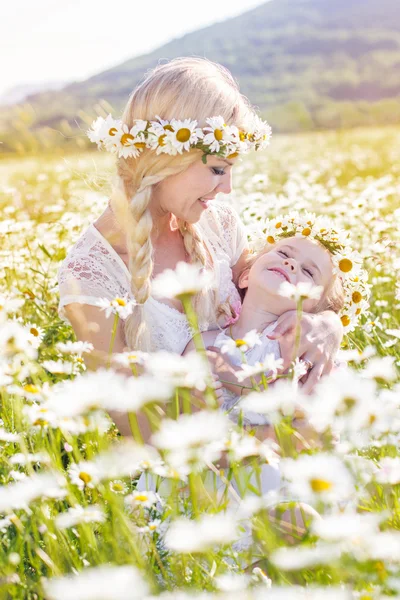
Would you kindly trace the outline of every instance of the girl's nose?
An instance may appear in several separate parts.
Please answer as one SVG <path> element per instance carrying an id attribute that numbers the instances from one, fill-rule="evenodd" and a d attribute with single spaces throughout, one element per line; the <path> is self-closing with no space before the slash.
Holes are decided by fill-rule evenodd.
<path id="1" fill-rule="evenodd" d="M 295 260 L 290 258 L 289 258 L 284 261 L 284 265 L 288 267 L 292 272 L 296 272 L 297 270 L 297 264 Z"/>

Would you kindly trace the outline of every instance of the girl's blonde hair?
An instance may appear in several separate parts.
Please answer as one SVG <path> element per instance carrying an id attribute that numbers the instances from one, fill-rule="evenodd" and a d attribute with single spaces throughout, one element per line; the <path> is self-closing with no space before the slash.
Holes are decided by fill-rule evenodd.
<path id="1" fill-rule="evenodd" d="M 204 128 L 206 118 L 219 115 L 223 116 L 226 123 L 245 130 L 249 118 L 254 114 L 247 99 L 240 93 L 237 85 L 230 72 L 220 65 L 201 58 L 179 58 L 154 68 L 131 94 L 121 120 L 131 128 L 135 119 L 151 120 L 158 116 L 166 120 L 192 118 L 197 119 L 199 126 Z M 154 187 L 167 177 L 181 173 L 202 156 L 201 151 L 195 149 L 182 155 L 172 156 L 165 154 L 156 155 L 155 151 L 144 151 L 138 158 L 118 158 L 117 163 L 117 180 L 110 197 L 110 205 L 120 225 L 125 228 L 129 260 L 129 269 L 131 276 L 131 290 L 138 304 L 125 322 L 125 334 L 127 346 L 133 348 L 149 349 L 149 338 L 144 316 L 143 305 L 151 293 L 151 280 L 153 269 L 153 251 L 151 237 L 153 224 L 149 206 Z M 185 249 L 191 260 L 212 268 L 212 259 L 206 249 L 200 230 L 196 225 L 178 220 L 178 226 L 183 238 Z M 194 298 L 195 308 L 205 321 L 211 321 L 216 318 L 218 302 L 217 292 L 205 291 Z"/>
<path id="2" fill-rule="evenodd" d="M 340 312 L 344 305 L 344 291 L 342 283 L 337 274 L 335 274 L 328 285 L 318 302 L 313 308 L 311 312 L 315 314 L 326 310 L 331 310 L 336 313 Z M 246 260 L 245 265 L 240 274 L 239 278 L 246 270 L 251 268 L 259 257 L 271 251 L 276 246 L 269 243 L 257 253 L 249 253 Z M 317 239 L 312 241 L 317 244 L 330 254 L 329 250 L 320 242 Z M 242 302 L 246 294 L 247 288 L 239 290 Z M 289 241 L 290 237 L 284 239 Z"/>

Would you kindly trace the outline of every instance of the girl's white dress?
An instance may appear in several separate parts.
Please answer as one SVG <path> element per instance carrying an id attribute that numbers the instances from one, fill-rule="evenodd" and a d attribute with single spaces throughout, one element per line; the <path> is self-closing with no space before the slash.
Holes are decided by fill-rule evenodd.
<path id="1" fill-rule="evenodd" d="M 276 328 L 277 320 L 266 327 L 260 336 L 261 344 L 253 346 L 244 353 L 245 362 L 250 365 L 254 366 L 257 362 L 264 362 L 267 356 L 272 354 L 275 359 L 279 359 L 281 356 L 279 343 L 275 340 L 270 340 L 267 336 Z M 223 387 L 223 400 L 222 409 L 228 412 L 233 421 L 237 421 L 240 410 L 238 403 L 241 396 Z M 245 425 L 266 425 L 271 423 L 265 415 L 249 411 L 242 411 L 243 420 Z M 219 333 L 213 344 L 216 348 L 221 348 L 231 340 L 226 329 Z M 238 355 L 229 356 L 229 361 L 236 366 L 240 366 L 243 361 L 238 351 Z"/>
<path id="2" fill-rule="evenodd" d="M 76 302 L 95 306 L 100 298 L 112 300 L 116 297 L 126 297 L 133 299 L 130 287 L 131 276 L 125 264 L 102 234 L 91 224 L 74 245 L 60 266 L 58 273 L 58 281 L 60 294 L 59 315 L 68 322 L 64 309 L 65 305 Z M 231 206 L 214 201 L 202 215 L 200 221 L 196 224 L 213 259 L 215 281 L 219 290 L 221 302 L 229 301 L 232 307 L 237 311 L 240 306 L 240 298 L 232 278 L 232 268 L 237 262 L 247 245 L 247 236 L 244 226 Z M 181 354 L 192 337 L 190 329 L 185 315 L 172 307 L 150 296 L 144 306 L 146 320 L 150 329 L 151 351 L 165 350 Z M 200 330 L 205 331 L 214 325 L 205 322 L 200 320 Z"/>

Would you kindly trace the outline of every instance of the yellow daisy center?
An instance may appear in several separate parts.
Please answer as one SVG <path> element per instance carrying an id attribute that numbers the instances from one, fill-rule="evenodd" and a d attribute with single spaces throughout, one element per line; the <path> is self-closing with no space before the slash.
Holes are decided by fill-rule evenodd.
<path id="1" fill-rule="evenodd" d="M 36 386 L 32 384 L 26 384 L 23 389 L 27 392 L 30 393 L 37 393 L 39 392 L 39 388 Z"/>
<path id="2" fill-rule="evenodd" d="M 139 494 L 135 496 L 135 501 L 142 502 L 146 502 L 148 500 L 148 496 L 145 494 Z"/>
<path id="3" fill-rule="evenodd" d="M 145 142 L 138 142 L 134 144 L 135 147 L 139 149 L 144 149 L 146 146 Z"/>
<path id="4" fill-rule="evenodd" d="M 235 152 L 229 155 L 228 156 L 227 158 L 230 159 L 236 158 L 238 156 L 238 152 Z"/>
<path id="5" fill-rule="evenodd" d="M 164 126 L 164 130 L 170 131 L 173 132 L 174 130 L 172 126 L 168 124 Z"/>
<path id="6" fill-rule="evenodd" d="M 218 141 L 221 141 L 223 138 L 223 131 L 219 129 L 215 129 L 214 132 L 215 139 Z"/>
<path id="7" fill-rule="evenodd" d="M 117 133 L 117 129 L 115 128 L 111 128 L 108 133 L 111 136 L 115 136 Z"/>
<path id="8" fill-rule="evenodd" d="M 176 137 L 179 142 L 184 143 L 190 140 L 191 132 L 188 128 L 182 128 L 178 130 L 176 134 Z"/>
<path id="9" fill-rule="evenodd" d="M 80 479 L 86 484 L 88 484 L 92 479 L 92 478 L 88 473 L 84 472 L 80 472 L 79 475 L 79 479 Z"/>
<path id="10" fill-rule="evenodd" d="M 121 144 L 124 146 L 129 146 L 134 139 L 134 137 L 129 133 L 124 133 L 121 137 Z"/>
<path id="11" fill-rule="evenodd" d="M 117 483 L 114 483 L 112 486 L 113 491 L 120 492 L 118 491 L 123 491 L 124 489 L 124 488 L 121 484 Z"/>
<path id="12" fill-rule="evenodd" d="M 278 229 L 282 227 L 282 223 L 281 222 L 277 222 L 279 223 L 276 223 L 275 228 Z"/>
<path id="13" fill-rule="evenodd" d="M 237 340 L 236 341 L 236 347 L 240 348 L 241 347 L 247 344 L 246 343 L 244 340 L 240 339 L 239 339 Z"/>
<path id="14" fill-rule="evenodd" d="M 350 397 L 346 397 L 344 398 L 343 399 L 343 403 L 347 410 L 351 410 L 356 404 L 356 400 L 354 398 Z"/>
<path id="15" fill-rule="evenodd" d="M 165 144 L 165 142 L 166 134 L 161 135 L 158 139 L 158 145 L 160 146 L 164 146 Z"/>
<path id="16" fill-rule="evenodd" d="M 35 327 L 31 327 L 30 329 L 30 333 L 36 337 L 39 336 L 39 332 Z"/>
<path id="17" fill-rule="evenodd" d="M 351 271 L 353 267 L 353 264 L 351 260 L 346 258 L 342 259 L 341 259 L 339 263 L 339 268 L 342 272 L 347 273 Z"/>
<path id="18" fill-rule="evenodd" d="M 352 293 L 352 300 L 354 303 L 358 303 L 362 300 L 362 296 L 360 292 L 356 291 Z"/>
<path id="19" fill-rule="evenodd" d="M 274 244 L 275 242 L 274 238 L 272 237 L 274 236 L 268 236 L 267 238 L 267 242 L 271 244 Z"/>
<path id="20" fill-rule="evenodd" d="M 120 306 L 126 306 L 126 301 L 124 299 L 117 297 L 114 301 Z"/>
<path id="21" fill-rule="evenodd" d="M 332 483 L 326 480 L 315 478 L 310 480 L 310 485 L 312 489 L 315 493 L 319 493 L 323 492 L 328 491 L 332 488 Z"/>
<path id="22" fill-rule="evenodd" d="M 311 229 L 309 228 L 304 228 L 302 232 L 302 235 L 305 236 L 309 236 L 311 233 Z"/>
<path id="23" fill-rule="evenodd" d="M 350 323 L 350 319 L 347 315 L 343 315 L 341 318 L 342 325 L 345 327 L 347 327 Z"/>

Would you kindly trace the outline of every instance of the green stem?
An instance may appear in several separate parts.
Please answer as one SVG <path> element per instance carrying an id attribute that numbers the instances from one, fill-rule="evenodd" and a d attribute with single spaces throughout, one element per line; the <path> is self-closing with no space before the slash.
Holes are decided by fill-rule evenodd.
<path id="1" fill-rule="evenodd" d="M 143 440 L 140 429 L 136 414 L 132 412 L 128 412 L 128 416 L 131 430 L 133 438 L 137 443 L 142 444 L 144 443 Z"/>
<path id="2" fill-rule="evenodd" d="M 293 351 L 293 356 L 292 361 L 294 362 L 296 359 L 300 345 L 301 335 L 301 322 L 302 312 L 303 298 L 299 298 L 296 309 L 296 320 L 295 335 L 295 339 Z"/>
<path id="3" fill-rule="evenodd" d="M 111 360 L 113 348 L 115 341 L 119 319 L 119 315 L 116 313 L 114 316 L 114 320 L 111 337 L 109 349 L 109 353 L 107 367 L 110 368 L 111 364 Z"/>
<path id="4" fill-rule="evenodd" d="M 184 294 L 178 298 L 181 300 L 189 325 L 193 332 L 193 342 L 197 351 L 206 359 L 206 351 L 201 333 L 199 327 L 197 316 L 193 306 L 190 294 Z M 205 393 L 205 399 L 208 405 L 213 408 L 218 408 L 218 403 L 213 389 L 209 386 Z M 210 368 L 210 380 L 212 382 L 212 376 Z M 207 364 L 209 368 L 209 364 L 207 360 Z"/>

